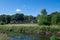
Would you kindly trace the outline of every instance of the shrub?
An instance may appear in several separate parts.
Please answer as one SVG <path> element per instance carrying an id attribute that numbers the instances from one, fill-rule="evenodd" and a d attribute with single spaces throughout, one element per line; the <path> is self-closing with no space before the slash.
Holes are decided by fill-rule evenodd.
<path id="1" fill-rule="evenodd" d="M 54 35 L 50 37 L 50 40 L 60 40 L 59 38 Z"/>
<path id="2" fill-rule="evenodd" d="M 6 22 L 0 21 L 0 25 L 4 25 L 5 23 Z"/>

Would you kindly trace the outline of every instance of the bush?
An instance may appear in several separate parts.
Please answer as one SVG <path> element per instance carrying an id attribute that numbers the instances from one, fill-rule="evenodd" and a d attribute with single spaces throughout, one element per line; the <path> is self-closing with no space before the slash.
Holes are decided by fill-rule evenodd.
<path id="1" fill-rule="evenodd" d="M 50 37 L 50 40 L 60 40 L 59 38 L 54 35 Z"/>
<path id="2" fill-rule="evenodd" d="M 39 25 L 48 25 L 47 15 L 41 15 L 38 22 Z"/>
<path id="3" fill-rule="evenodd" d="M 6 22 L 0 21 L 0 25 L 4 25 L 5 23 Z"/>

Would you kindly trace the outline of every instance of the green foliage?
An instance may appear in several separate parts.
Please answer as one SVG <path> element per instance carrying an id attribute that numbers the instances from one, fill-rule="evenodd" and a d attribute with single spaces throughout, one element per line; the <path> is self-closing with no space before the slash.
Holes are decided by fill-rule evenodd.
<path id="1" fill-rule="evenodd" d="M 54 32 L 60 32 L 60 26 L 14 26 L 14 25 L 13 26 L 9 26 L 9 25 L 8 26 L 0 26 L 0 29 L 2 29 L 2 33 L 3 31 L 8 32 L 9 31 L 10 32 L 12 30 L 13 31 L 19 32 L 20 30 L 27 30 L 27 31 L 45 31 L 45 32 L 52 32 L 53 34 Z M 15 24 L 16 25 L 16 24 Z"/>
<path id="2" fill-rule="evenodd" d="M 46 9 L 42 9 L 41 14 L 43 15 L 47 15 Z"/>
<path id="3" fill-rule="evenodd" d="M 0 15 L 0 24 L 1 24 L 4 25 L 2 24 L 10 23 L 11 20 L 11 16 L 10 15 L 6 15 L 2 14 L 4 15 Z"/>
<path id="4" fill-rule="evenodd" d="M 48 25 L 47 16 L 46 10 L 45 9 L 41 11 L 43 12 L 41 14 L 43 15 L 40 16 L 38 24 L 41 25 Z"/>
<path id="5" fill-rule="evenodd" d="M 29 17 L 29 21 L 30 21 L 35 18 L 31 15 Z"/>
<path id="6" fill-rule="evenodd" d="M 57 23 L 57 15 L 53 15 L 52 18 L 52 22 L 51 20 L 52 24 L 52 25 L 56 25 Z"/>
<path id="7" fill-rule="evenodd" d="M 12 16 L 12 20 L 18 21 L 21 20 L 21 21 L 24 20 L 24 14 L 15 13 L 17 14 L 13 15 Z"/>
<path id="8" fill-rule="evenodd" d="M 46 15 L 42 15 L 41 17 L 40 15 L 39 21 L 39 25 L 47 25 L 47 16 Z"/>
<path id="9" fill-rule="evenodd" d="M 11 20 L 11 16 L 10 15 L 6 15 L 6 24 L 10 23 Z"/>
<path id="10" fill-rule="evenodd" d="M 47 15 L 46 9 L 42 9 L 41 14 L 42 15 L 37 15 L 39 16 L 35 17 L 31 15 L 27 16 L 29 15 L 25 15 L 21 13 L 17 13 L 13 15 L 4 15 L 6 14 L 0 15 L 0 21 L 2 21 L 0 24 L 4 24 L 15 23 L 21 23 L 19 22 L 24 23 L 33 23 L 31 22 L 35 23 L 36 22 L 37 23 L 38 22 L 39 25 L 60 25 L 60 12 L 52 12 L 51 14 Z M 37 20 L 38 20 L 39 21 L 37 21 Z"/>
<path id="11" fill-rule="evenodd" d="M 57 36 L 53 36 L 49 39 L 52 40 L 57 40 L 56 37 Z"/>
<path id="12" fill-rule="evenodd" d="M 51 24 L 54 25 L 60 25 L 60 20 L 59 22 L 60 18 L 60 13 L 58 12 L 53 12 L 51 15 Z"/>
<path id="13" fill-rule="evenodd" d="M 50 37 L 50 40 L 60 40 L 59 38 L 54 35 Z"/>
<path id="14" fill-rule="evenodd" d="M 41 14 L 39 18 L 38 23 L 40 25 L 60 25 L 60 12 L 54 12 L 49 15 L 47 15 L 46 9 L 43 9 L 41 12 Z"/>
<path id="15" fill-rule="evenodd" d="M 0 21 L 4 22 L 5 24 L 9 24 L 11 22 L 18 22 L 16 23 L 20 22 L 24 22 L 28 23 L 32 21 L 32 20 L 36 20 L 36 17 L 35 17 L 31 15 L 27 16 L 29 15 L 25 15 L 21 13 L 17 13 L 13 15 L 4 15 L 6 14 L 0 15 Z"/>
<path id="16" fill-rule="evenodd" d="M 28 32 L 26 33 L 30 34 L 30 32 L 36 34 L 37 34 L 38 31 L 39 33 L 42 32 L 44 33 L 49 32 L 47 33 L 51 32 L 52 33 L 57 32 L 55 33 L 60 32 L 60 26 L 56 25 L 57 26 L 44 26 L 46 25 L 42 26 L 15 26 L 14 25 L 12 26 L 7 25 L 9 26 L 2 26 L 4 25 L 0 26 L 0 32 L 3 32 L 1 33 L 5 32 L 6 33 L 10 36 L 17 36 L 21 34 L 19 33 L 23 33 Z M 52 40 L 56 38 L 59 39 L 59 38 L 52 36 L 54 37 L 49 38 Z M 44 38 L 46 39 L 45 36 Z M 42 36 L 44 36 L 43 34 Z M 48 37 L 47 35 L 46 37 Z M 16 24 L 15 23 L 15 25 L 16 25 Z M 50 35 L 50 34 L 49 33 L 49 35 Z"/>
<path id="17" fill-rule="evenodd" d="M 0 21 L 0 25 L 4 25 L 5 23 L 6 22 Z"/>
<path id="18" fill-rule="evenodd" d="M 2 14 L 4 15 L 0 15 L 0 21 L 6 22 L 6 15 Z"/>

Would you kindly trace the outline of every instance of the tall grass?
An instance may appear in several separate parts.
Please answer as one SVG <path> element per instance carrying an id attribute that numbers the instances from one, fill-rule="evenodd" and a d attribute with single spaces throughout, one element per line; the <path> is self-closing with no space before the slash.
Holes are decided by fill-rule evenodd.
<path id="1" fill-rule="evenodd" d="M 56 26 L 0 26 L 0 32 L 7 31 L 12 31 L 10 30 L 15 31 L 25 30 L 30 31 L 41 31 L 54 32 L 60 32 L 60 26 L 58 25 Z"/>
<path id="2" fill-rule="evenodd" d="M 10 38 L 6 35 L 8 34 L 5 34 L 1 33 L 0 36 L 0 40 L 10 40 Z"/>
<path id="3" fill-rule="evenodd" d="M 56 25 L 46 26 L 45 25 L 39 26 L 7 26 L 3 25 L 5 26 L 0 26 L 0 33 L 5 33 L 9 36 L 13 36 L 20 35 L 20 33 L 24 33 L 25 32 L 29 34 L 30 33 L 36 34 L 38 32 L 39 33 L 40 32 L 44 32 L 42 33 L 47 32 L 55 33 L 60 32 L 60 25 Z"/>

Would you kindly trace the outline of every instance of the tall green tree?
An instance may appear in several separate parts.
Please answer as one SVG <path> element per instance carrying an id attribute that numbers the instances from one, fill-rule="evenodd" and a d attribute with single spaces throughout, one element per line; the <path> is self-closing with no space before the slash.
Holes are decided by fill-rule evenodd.
<path id="1" fill-rule="evenodd" d="M 6 15 L 6 22 L 7 24 L 10 23 L 11 19 L 11 16 L 10 15 Z"/>
<path id="2" fill-rule="evenodd" d="M 0 21 L 6 22 L 6 15 L 4 14 L 2 15 L 0 15 Z"/>
<path id="3" fill-rule="evenodd" d="M 52 25 L 56 25 L 57 23 L 57 15 L 53 15 L 52 18 L 51 23 L 52 21 Z"/>
<path id="4" fill-rule="evenodd" d="M 48 24 L 47 21 L 47 14 L 46 9 L 43 9 L 41 12 L 40 19 L 39 17 L 38 24 L 41 25 L 47 25 Z"/>
<path id="5" fill-rule="evenodd" d="M 51 21 L 52 26 L 53 25 L 57 25 L 58 16 L 58 12 L 53 12 L 52 14 Z"/>
<path id="6" fill-rule="evenodd" d="M 42 9 L 41 14 L 42 15 L 47 15 L 47 13 L 46 9 Z"/>
<path id="7" fill-rule="evenodd" d="M 29 21 L 33 20 L 35 18 L 31 15 L 29 15 Z"/>
<path id="8" fill-rule="evenodd" d="M 24 20 L 24 14 L 18 13 L 14 14 L 16 15 L 12 15 L 12 20 L 19 21 L 19 20 L 22 21 Z"/>

